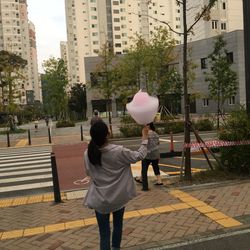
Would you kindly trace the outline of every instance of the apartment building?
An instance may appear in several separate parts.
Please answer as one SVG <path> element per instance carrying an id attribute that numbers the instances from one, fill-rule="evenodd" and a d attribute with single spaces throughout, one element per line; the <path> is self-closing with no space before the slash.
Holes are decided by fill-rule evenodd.
<path id="1" fill-rule="evenodd" d="M 37 52 L 36 43 L 36 37 L 35 26 L 30 20 L 29 22 L 29 34 L 30 54 L 30 76 L 29 78 L 32 86 L 32 90 L 34 94 L 34 101 L 37 101 L 42 102 L 42 98 L 41 83 L 40 76 L 38 72 Z"/>
<path id="2" fill-rule="evenodd" d="M 16 99 L 16 103 L 21 105 L 30 104 L 34 103 L 34 100 L 41 101 L 41 95 L 38 94 L 39 84 L 39 79 L 37 67 L 37 61 L 35 45 L 35 32 L 34 25 L 29 22 L 28 17 L 27 4 L 26 0 L 0 0 L 0 50 L 5 50 L 16 54 L 20 56 L 27 61 L 27 65 L 24 71 L 24 79 L 20 81 L 17 87 L 20 95 L 20 99 Z M 7 102 L 9 100 L 4 100 Z"/>
<path id="3" fill-rule="evenodd" d="M 210 20 L 206 21 L 202 19 L 196 24 L 193 32 L 195 33 L 189 35 L 189 41 L 194 41 L 219 35 L 223 33 L 230 32 L 236 30 L 243 30 L 243 7 L 242 0 L 218 0 L 215 4 L 211 11 L 210 16 Z M 193 22 L 197 14 L 205 4 L 207 4 L 209 0 L 187 0 L 187 23 L 189 28 Z"/>
<path id="4" fill-rule="evenodd" d="M 204 114 L 217 112 L 217 103 L 209 97 L 209 91 L 208 87 L 209 83 L 205 81 L 205 72 L 209 72 L 208 56 L 213 50 L 214 43 L 215 41 L 213 36 L 209 38 L 195 41 L 189 43 L 189 47 L 192 51 L 191 58 L 192 62 L 197 66 L 194 70 L 195 78 L 192 82 L 192 88 L 189 89 L 189 94 L 196 94 L 197 98 L 192 98 L 191 107 L 191 113 Z M 229 111 L 235 109 L 239 104 L 244 105 L 246 104 L 246 97 L 244 57 L 244 35 L 242 30 L 238 30 L 224 34 L 224 39 L 226 40 L 227 44 L 226 48 L 232 64 L 231 68 L 237 73 L 238 81 L 238 89 L 237 94 L 226 101 L 223 107 L 225 111 Z M 105 114 L 106 110 L 106 104 L 107 100 L 94 91 L 91 88 L 87 90 L 87 116 L 91 116 L 94 109 L 97 109 Z M 91 82 L 91 75 L 95 70 L 97 64 L 100 63 L 100 57 L 89 57 L 85 59 L 86 79 Z M 173 65 L 177 68 L 179 72 L 182 72 L 183 65 L 182 56 L 182 45 L 178 45 L 175 49 L 176 53 L 178 56 L 172 65 Z M 115 95 L 112 100 L 112 115 L 115 117 L 124 111 L 118 105 L 119 101 Z M 184 112 L 183 104 L 181 109 L 183 114 Z"/>
<path id="5" fill-rule="evenodd" d="M 126 53 L 133 43 L 133 39 L 137 34 L 148 40 L 155 30 L 160 26 L 167 26 L 160 21 L 167 22 L 171 27 L 177 31 L 181 31 L 181 27 L 180 6 L 177 5 L 176 0 L 124 0 L 65 0 L 66 19 L 67 27 L 68 52 L 69 66 L 68 70 L 71 77 L 71 83 L 86 83 L 84 64 L 84 57 L 97 56 L 103 45 L 108 42 L 113 47 L 114 53 L 121 54 Z M 181 38 L 178 34 L 172 33 L 173 37 L 180 43 Z"/>

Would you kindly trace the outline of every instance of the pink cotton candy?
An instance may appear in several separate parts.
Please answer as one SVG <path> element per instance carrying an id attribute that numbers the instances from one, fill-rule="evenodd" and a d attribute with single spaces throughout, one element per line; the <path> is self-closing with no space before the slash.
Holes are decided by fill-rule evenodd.
<path id="1" fill-rule="evenodd" d="M 133 100 L 133 101 L 135 104 L 136 105 L 143 105 L 149 100 L 149 96 L 148 93 L 144 92 L 139 92 L 135 94 Z"/>
<path id="2" fill-rule="evenodd" d="M 143 92 L 139 91 L 140 92 L 136 93 L 132 101 L 126 105 L 128 112 L 135 121 L 139 124 L 144 125 L 154 121 L 155 116 L 158 110 L 159 105 L 159 101 L 157 97 L 155 97 L 149 96 L 147 92 Z"/>

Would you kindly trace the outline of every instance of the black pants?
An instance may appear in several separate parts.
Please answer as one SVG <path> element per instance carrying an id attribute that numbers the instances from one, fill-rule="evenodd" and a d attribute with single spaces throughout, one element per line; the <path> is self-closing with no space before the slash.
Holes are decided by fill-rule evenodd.
<path id="1" fill-rule="evenodd" d="M 153 159 L 155 160 L 147 159 L 143 159 L 142 162 L 142 168 L 141 172 L 142 180 L 143 190 L 147 190 L 148 188 L 148 182 L 147 173 L 149 165 L 152 164 L 153 170 L 155 175 L 160 175 L 159 163 L 159 159 Z"/>

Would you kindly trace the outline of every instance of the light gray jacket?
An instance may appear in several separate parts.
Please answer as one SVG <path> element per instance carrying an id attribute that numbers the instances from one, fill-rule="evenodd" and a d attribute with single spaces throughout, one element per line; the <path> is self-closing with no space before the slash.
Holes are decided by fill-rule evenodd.
<path id="1" fill-rule="evenodd" d="M 86 149 L 84 156 L 85 166 L 87 174 L 91 177 L 92 181 L 91 183 L 84 201 L 84 205 L 94 209 L 99 212 L 104 214 L 116 211 L 125 206 L 128 201 L 136 196 L 136 191 L 131 169 L 130 164 L 136 162 L 145 158 L 147 151 L 147 144 L 148 140 L 143 140 L 141 145 L 138 151 L 132 151 L 122 146 L 115 145 L 113 144 L 109 144 L 101 149 L 102 153 L 102 166 L 96 166 L 90 163 Z"/>

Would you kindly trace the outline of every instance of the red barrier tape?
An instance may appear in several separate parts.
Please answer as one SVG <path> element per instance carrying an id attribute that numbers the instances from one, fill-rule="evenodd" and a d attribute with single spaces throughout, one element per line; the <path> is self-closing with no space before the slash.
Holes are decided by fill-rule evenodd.
<path id="1" fill-rule="evenodd" d="M 250 145 L 250 140 L 238 141 L 228 141 L 218 140 L 214 140 L 212 141 L 208 141 L 204 143 L 200 143 L 196 142 L 187 144 L 187 143 L 184 144 L 184 148 L 197 148 L 201 147 L 205 148 L 206 147 L 210 148 L 217 147 L 237 146 L 242 145 Z"/>

